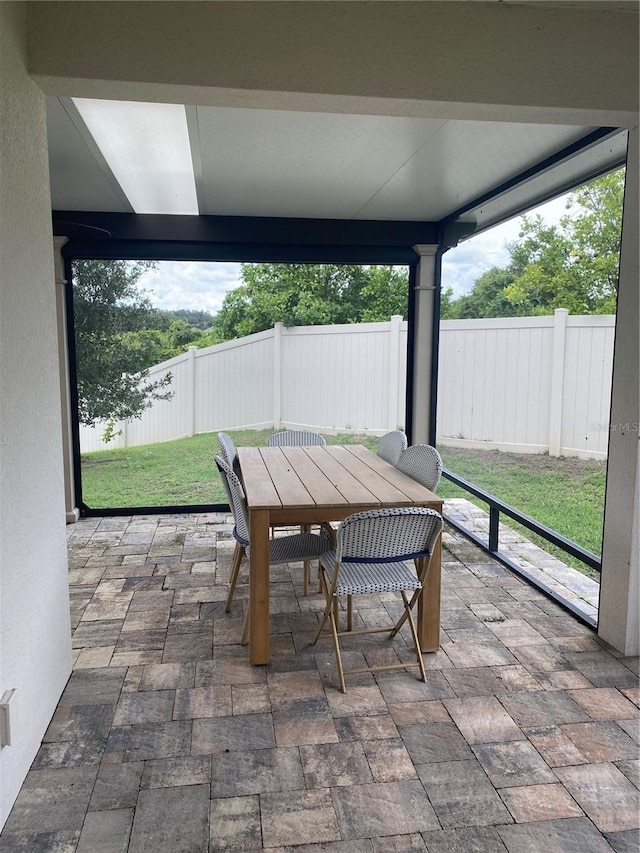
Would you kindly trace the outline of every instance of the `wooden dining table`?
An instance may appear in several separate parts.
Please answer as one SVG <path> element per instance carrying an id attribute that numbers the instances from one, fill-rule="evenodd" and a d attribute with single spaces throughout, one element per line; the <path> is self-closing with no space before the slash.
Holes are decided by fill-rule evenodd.
<path id="1" fill-rule="evenodd" d="M 269 536 L 272 525 L 307 525 L 342 520 L 355 512 L 401 506 L 429 507 L 442 513 L 442 499 L 362 445 L 355 444 L 305 447 L 239 447 L 238 454 L 249 514 L 250 540 L 249 659 L 254 665 L 269 663 Z M 418 602 L 418 632 L 423 652 L 435 652 L 439 647 L 440 622 L 441 546 L 438 538 L 425 584 Z"/>

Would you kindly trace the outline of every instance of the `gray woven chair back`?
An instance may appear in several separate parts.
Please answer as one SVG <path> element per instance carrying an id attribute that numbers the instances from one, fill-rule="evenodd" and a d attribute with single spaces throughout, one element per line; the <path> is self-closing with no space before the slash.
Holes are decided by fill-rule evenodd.
<path id="1" fill-rule="evenodd" d="M 337 533 L 337 560 L 347 562 L 403 560 L 430 553 L 442 527 L 442 519 L 439 513 L 432 509 L 416 507 L 405 507 L 368 511 L 354 514 L 341 523 Z"/>
<path id="2" fill-rule="evenodd" d="M 442 461 L 439 453 L 434 447 L 426 444 L 418 444 L 409 447 L 403 451 L 397 463 L 396 467 L 430 490 L 434 492 L 439 483 L 442 472 Z"/>
<path id="3" fill-rule="evenodd" d="M 249 526 L 245 494 L 239 479 L 230 467 L 221 456 L 216 456 L 215 459 L 234 519 L 235 523 L 234 536 L 238 542 L 245 546 L 249 545 Z"/>
<path id="4" fill-rule="evenodd" d="M 377 455 L 393 465 L 396 465 L 402 452 L 407 448 L 408 443 L 406 434 L 402 431 L 396 430 L 388 433 L 381 437 L 378 447 Z"/>
<path id="5" fill-rule="evenodd" d="M 312 446 L 325 445 L 326 441 L 322 435 L 318 433 L 310 431 L 292 430 L 288 430 L 272 434 L 267 441 L 267 446 L 271 447 L 276 446 L 281 447 L 304 446 Z"/>
<path id="6" fill-rule="evenodd" d="M 217 436 L 221 451 L 222 457 L 229 467 L 238 475 L 238 459 L 236 447 L 231 437 L 226 432 L 219 432 Z"/>

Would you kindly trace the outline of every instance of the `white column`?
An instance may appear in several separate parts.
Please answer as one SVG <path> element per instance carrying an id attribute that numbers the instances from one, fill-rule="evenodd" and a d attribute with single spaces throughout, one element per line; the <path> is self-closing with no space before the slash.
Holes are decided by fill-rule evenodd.
<path id="1" fill-rule="evenodd" d="M 566 332 L 568 313 L 567 309 L 559 308 L 554 311 L 553 337 L 551 367 L 551 375 L 548 442 L 550 456 L 558 457 L 561 455 L 563 394 L 565 369 L 565 354 Z"/>
<path id="2" fill-rule="evenodd" d="M 400 330 L 402 319 L 402 315 L 392 315 L 389 325 L 389 372 L 388 383 L 389 405 L 388 426 L 389 430 L 396 430 L 403 421 L 400 403 L 400 390 L 399 384 L 400 366 Z"/>
<path id="3" fill-rule="evenodd" d="M 70 395 L 68 352 L 66 297 L 66 288 L 68 283 L 64 275 L 64 261 L 60 251 L 67 241 L 67 237 L 53 237 L 56 309 L 61 410 L 62 444 L 64 475 L 65 514 L 67 524 L 76 523 L 80 516 L 75 497 L 74 468 L 71 427 L 72 417 Z"/>
<path id="4" fill-rule="evenodd" d="M 640 513 L 640 449 L 639 445 L 640 389 L 639 206 L 639 136 L 637 127 L 630 131 L 622 233 L 619 286 L 615 339 L 603 548 L 598 635 L 626 655 L 638 655 L 640 648 L 640 568 L 639 545 Z"/>
<path id="5" fill-rule="evenodd" d="M 281 419 L 282 415 L 281 408 L 281 344 L 283 324 L 280 322 L 274 323 L 273 358 L 273 426 L 275 430 L 281 427 Z"/>
<path id="6" fill-rule="evenodd" d="M 432 360 L 433 321 L 435 298 L 435 258 L 438 247 L 436 244 L 423 244 L 413 246 L 414 251 L 421 257 L 418 265 L 415 292 L 413 372 L 413 404 L 412 443 L 425 443 L 429 442 L 430 426 L 431 374 Z"/>

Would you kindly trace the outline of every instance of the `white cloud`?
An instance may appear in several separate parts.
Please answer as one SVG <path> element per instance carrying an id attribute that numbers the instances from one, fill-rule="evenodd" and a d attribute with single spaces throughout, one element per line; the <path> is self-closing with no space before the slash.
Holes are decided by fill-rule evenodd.
<path id="1" fill-rule="evenodd" d="M 442 268 L 442 288 L 453 287 L 454 298 L 471 290 L 476 280 L 487 270 L 496 266 L 505 266 L 510 259 L 506 244 L 517 240 L 522 217 L 516 217 L 460 244 L 444 254 Z M 566 195 L 546 203 L 531 211 L 529 215 L 539 214 L 547 224 L 557 224 L 561 217 L 567 214 Z"/>
<path id="2" fill-rule="evenodd" d="M 207 311 L 214 314 L 219 310 L 226 293 L 241 284 L 240 264 L 231 262 L 177 261 L 158 261 L 156 269 L 146 272 L 139 280 L 139 286 L 148 292 L 150 298 L 155 307 L 165 310 L 189 309 Z"/>

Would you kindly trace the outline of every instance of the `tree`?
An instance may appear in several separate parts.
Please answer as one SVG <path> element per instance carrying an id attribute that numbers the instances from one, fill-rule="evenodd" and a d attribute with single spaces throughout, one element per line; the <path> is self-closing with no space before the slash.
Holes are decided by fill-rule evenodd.
<path id="1" fill-rule="evenodd" d="M 148 262 L 134 263 L 123 261 L 80 260 L 74 263 L 73 276 L 74 315 L 79 422 L 90 425 L 99 420 L 112 423 L 117 420 L 140 417 L 142 413 L 156 399 L 170 399 L 172 392 L 167 389 L 171 382 L 171 374 L 167 373 L 159 380 L 148 380 L 148 367 L 166 358 L 166 342 L 154 326 L 165 321 L 152 306 L 147 296 L 136 287 L 141 274 L 152 265 Z"/>
<path id="2" fill-rule="evenodd" d="M 189 325 L 203 331 L 211 328 L 214 320 L 214 316 L 206 311 L 191 309 L 178 309 L 169 313 L 174 318 L 185 321 Z"/>
<path id="3" fill-rule="evenodd" d="M 367 322 L 387 320 L 395 313 L 406 317 L 407 311 L 408 288 L 406 272 L 394 267 L 380 266 L 317 264 L 242 264 L 241 271 L 243 284 L 226 294 L 223 304 L 214 322 L 212 336 L 206 336 L 207 343 L 232 339 L 271 328 L 277 322 L 282 322 L 285 326 Z"/>
<path id="4" fill-rule="evenodd" d="M 461 296 L 450 305 L 450 316 L 463 319 L 481 317 L 512 316 L 516 313 L 514 307 L 505 294 L 505 288 L 513 282 L 513 274 L 508 268 L 504 269 L 494 267 L 482 274 L 478 279 L 470 292 Z"/>
<path id="5" fill-rule="evenodd" d="M 454 302 L 453 297 L 453 287 L 448 287 L 441 291 L 440 302 L 440 315 L 441 319 L 454 319 L 453 306 Z"/>
<path id="6" fill-rule="evenodd" d="M 547 225 L 539 215 L 522 218 L 519 239 L 507 247 L 511 258 L 505 268 L 494 267 L 479 277 L 470 292 L 453 301 L 449 309 L 452 317 L 522 316 L 552 313 L 555 308 L 563 307 L 575 314 L 615 313 L 624 184 L 624 170 L 607 174 L 569 195 L 567 208 L 574 211 L 561 218 L 558 225 Z"/>

